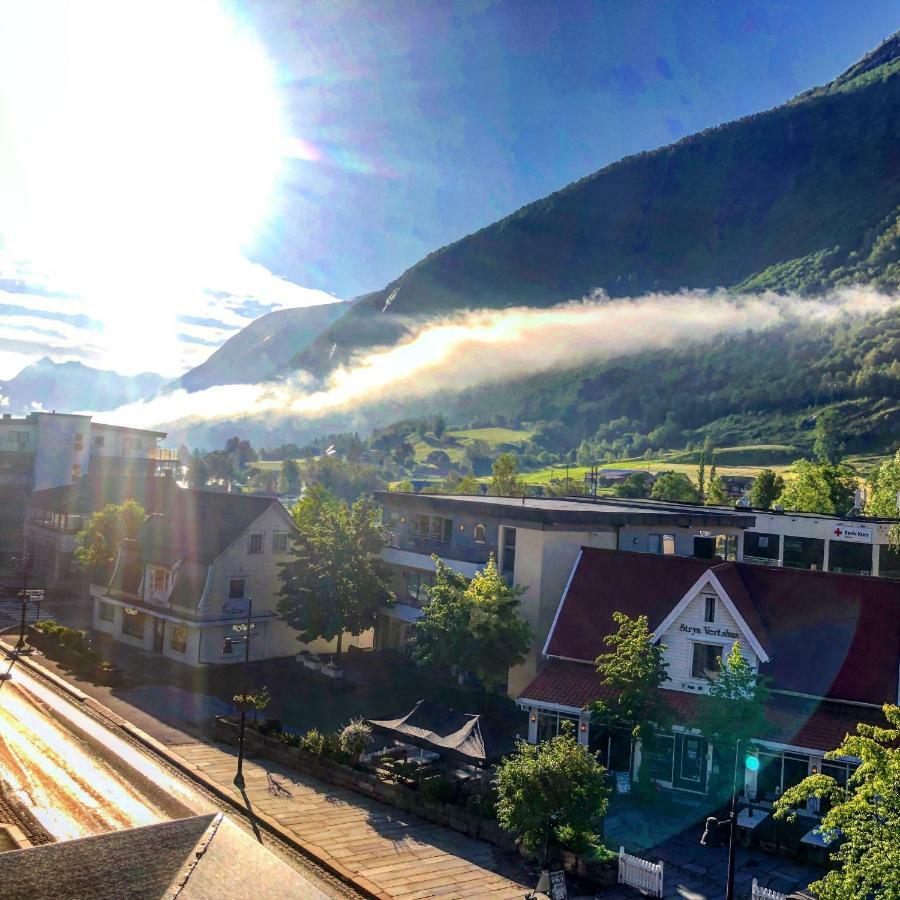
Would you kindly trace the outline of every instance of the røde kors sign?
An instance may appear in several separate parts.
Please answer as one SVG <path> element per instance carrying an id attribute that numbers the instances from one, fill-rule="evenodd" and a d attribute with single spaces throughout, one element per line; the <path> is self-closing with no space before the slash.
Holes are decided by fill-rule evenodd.
<path id="1" fill-rule="evenodd" d="M 871 527 L 852 525 L 845 525 L 839 524 L 834 527 L 832 531 L 832 539 L 849 542 L 866 543 L 872 543 L 873 536 Z"/>

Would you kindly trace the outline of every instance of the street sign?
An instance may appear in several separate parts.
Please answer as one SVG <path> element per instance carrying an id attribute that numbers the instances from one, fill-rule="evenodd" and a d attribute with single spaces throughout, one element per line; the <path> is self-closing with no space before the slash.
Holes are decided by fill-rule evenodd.
<path id="1" fill-rule="evenodd" d="M 549 873 L 550 881 L 550 895 L 553 900 L 567 900 L 568 896 L 567 891 L 566 876 L 564 871 L 555 871 Z"/>

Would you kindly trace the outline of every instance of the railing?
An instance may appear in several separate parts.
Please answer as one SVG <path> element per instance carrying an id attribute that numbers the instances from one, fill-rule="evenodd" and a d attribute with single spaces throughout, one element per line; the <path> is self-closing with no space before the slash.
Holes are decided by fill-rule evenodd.
<path id="1" fill-rule="evenodd" d="M 619 850 L 618 873 L 618 883 L 630 886 L 659 898 L 663 897 L 663 872 L 664 866 L 662 861 L 656 864 L 650 862 L 639 857 L 627 854 L 623 845 Z"/>
<path id="2" fill-rule="evenodd" d="M 755 877 L 752 882 L 752 887 L 751 900 L 786 900 L 786 895 L 777 891 L 759 885 Z"/>
<path id="3" fill-rule="evenodd" d="M 456 560 L 481 564 L 486 563 L 491 555 L 497 556 L 497 545 L 489 544 L 459 543 L 403 534 L 396 531 L 384 530 L 384 536 L 387 546 L 397 549 L 430 555 L 434 554 Z"/>

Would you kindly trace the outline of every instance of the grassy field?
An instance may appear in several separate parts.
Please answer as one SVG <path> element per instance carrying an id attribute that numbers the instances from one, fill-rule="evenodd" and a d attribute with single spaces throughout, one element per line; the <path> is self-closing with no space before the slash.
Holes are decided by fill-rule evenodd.
<path id="1" fill-rule="evenodd" d="M 497 427 L 447 431 L 440 441 L 431 434 L 422 436 L 414 432 L 406 439 L 414 446 L 416 463 L 424 463 L 428 455 L 435 450 L 442 450 L 448 454 L 451 462 L 456 463 L 461 461 L 467 445 L 476 440 L 484 441 L 494 450 L 502 445 L 520 446 L 529 440 L 533 432 L 529 430 Z"/>

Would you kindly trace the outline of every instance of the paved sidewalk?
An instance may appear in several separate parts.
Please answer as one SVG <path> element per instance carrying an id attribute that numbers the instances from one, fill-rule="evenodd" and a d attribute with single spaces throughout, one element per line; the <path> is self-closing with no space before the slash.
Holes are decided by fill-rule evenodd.
<path id="1" fill-rule="evenodd" d="M 243 770 L 246 779 L 245 802 L 249 807 L 275 820 L 319 856 L 337 862 L 369 890 L 381 897 L 408 900 L 433 897 L 452 898 L 523 898 L 528 891 L 525 882 L 531 880 L 526 867 L 493 846 L 427 822 L 409 814 L 270 762 L 245 759 Z M 236 768 L 236 753 L 230 748 L 206 742 L 176 745 L 172 750 L 238 798 L 240 794 L 231 782 Z"/>

